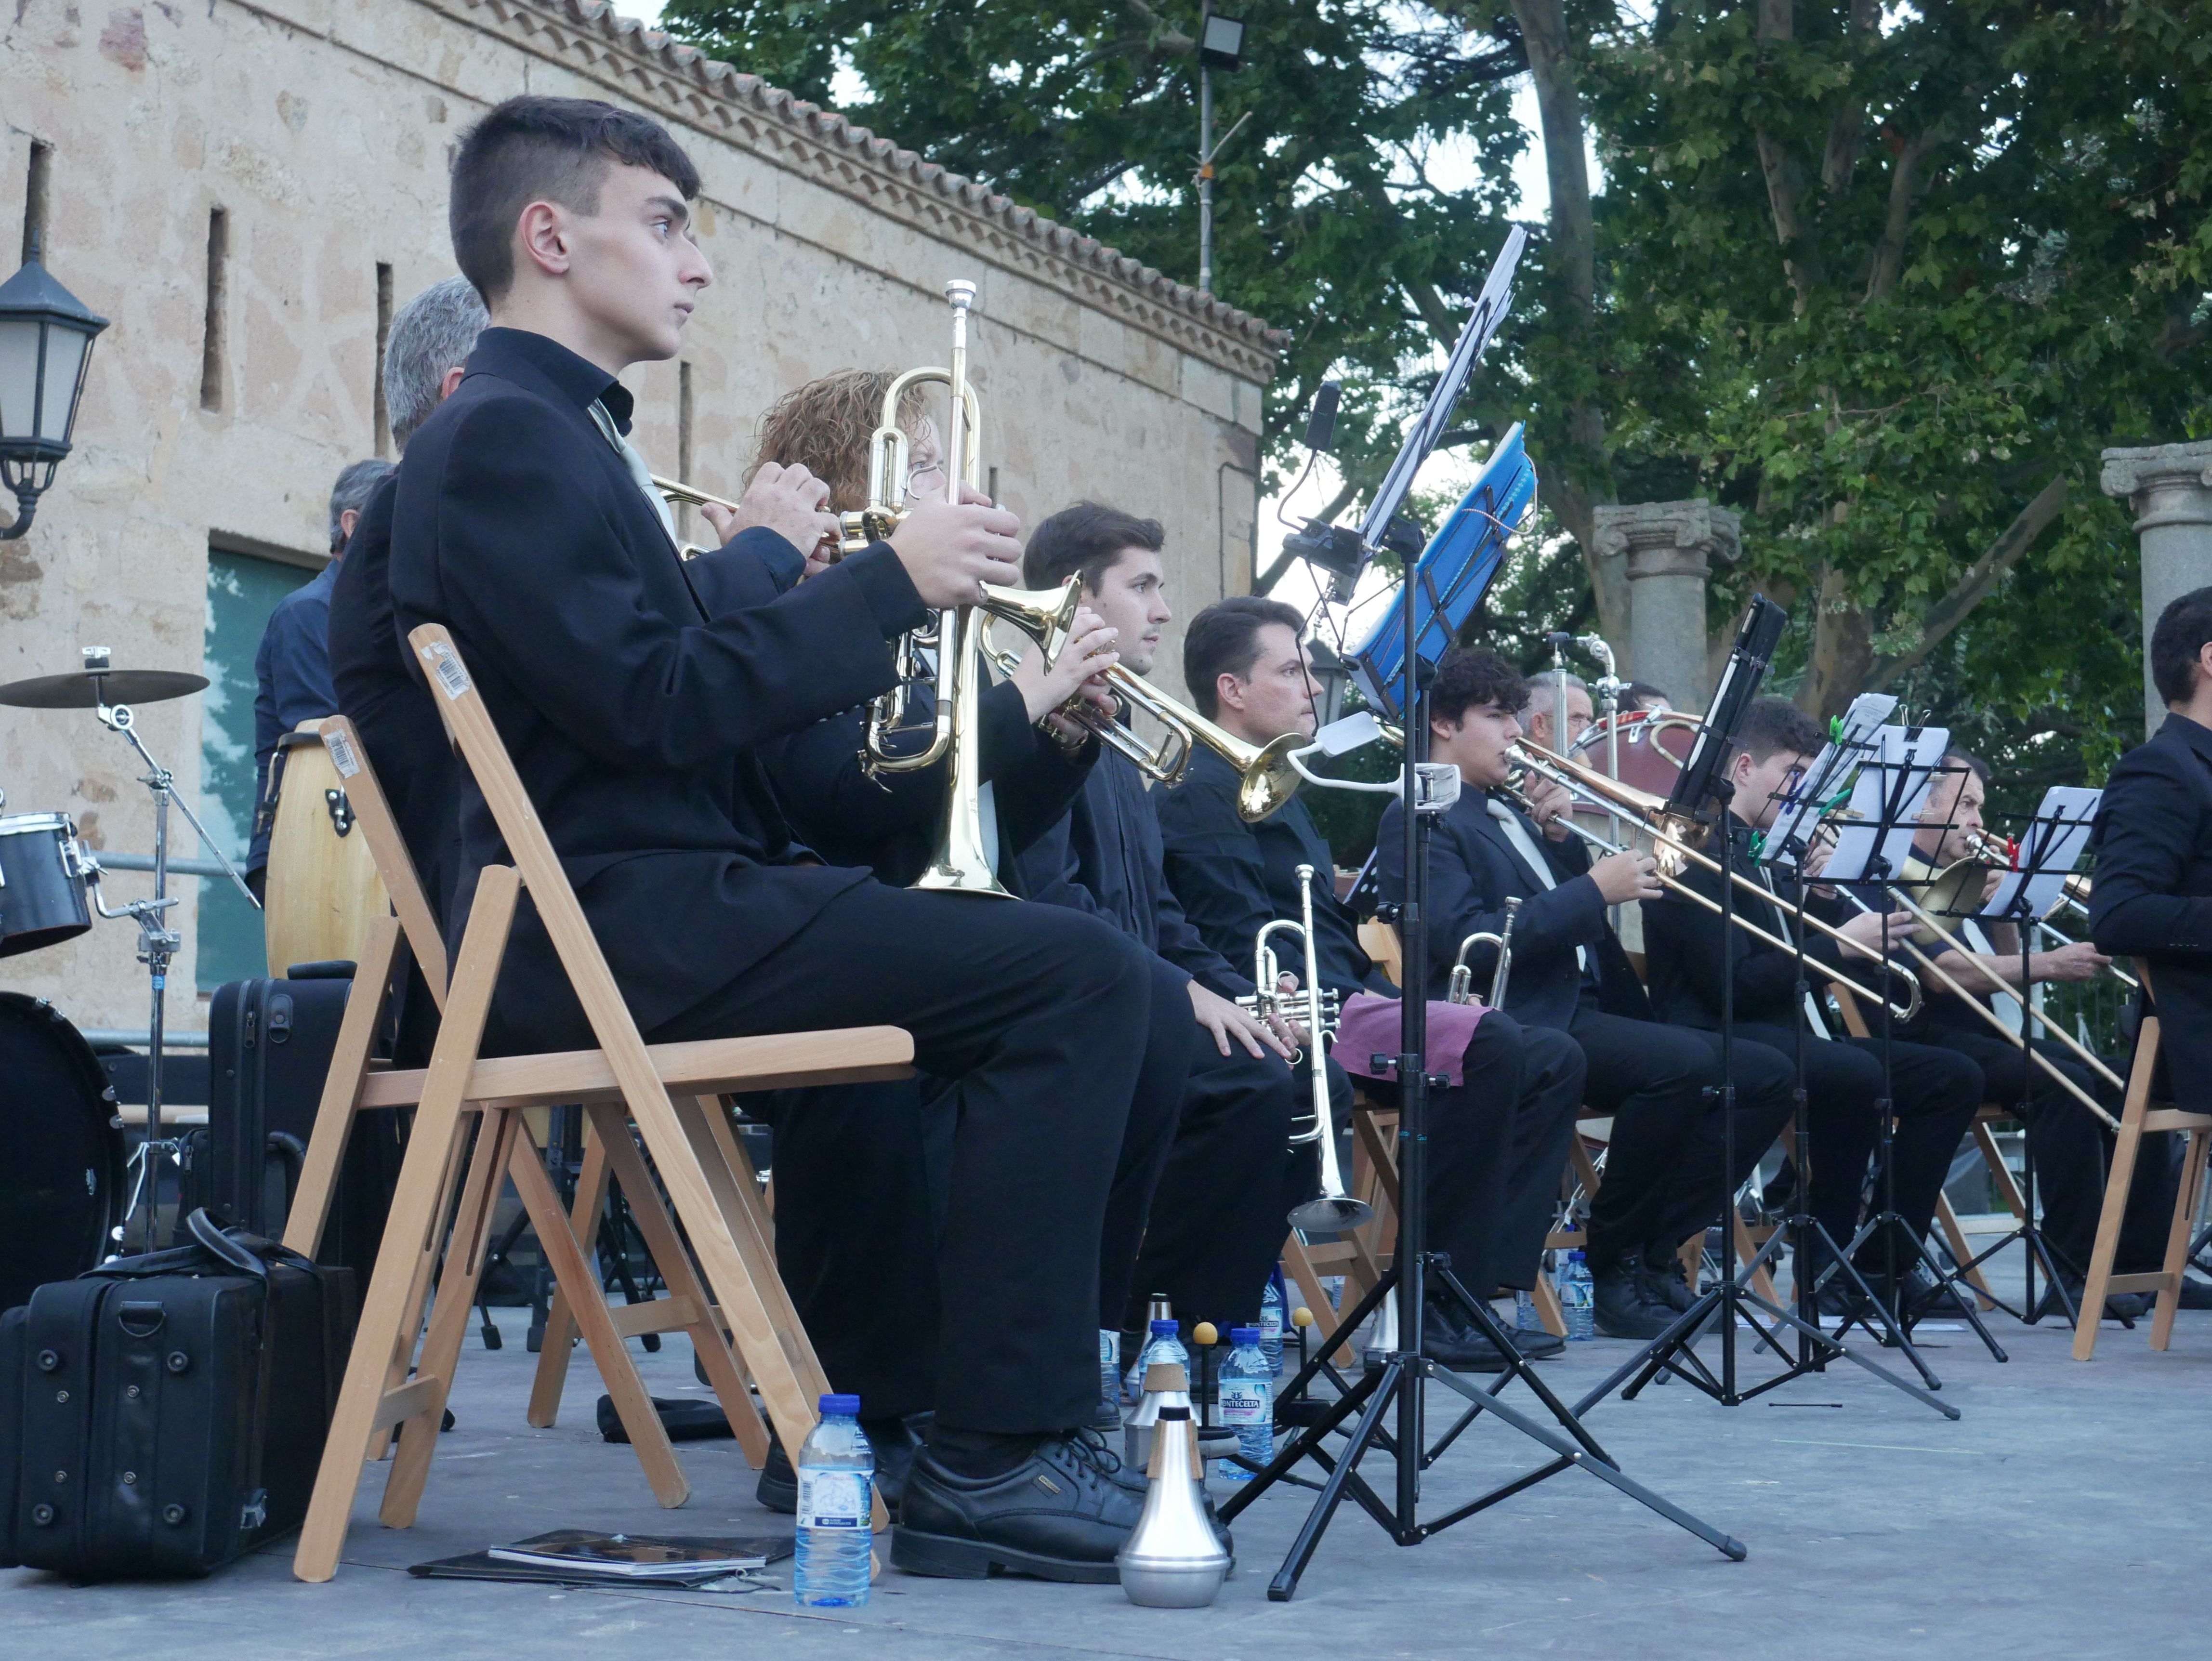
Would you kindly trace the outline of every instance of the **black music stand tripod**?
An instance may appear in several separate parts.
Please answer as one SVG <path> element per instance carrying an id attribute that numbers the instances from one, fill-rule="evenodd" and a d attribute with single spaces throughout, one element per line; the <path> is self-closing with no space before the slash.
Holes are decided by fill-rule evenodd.
<path id="1" fill-rule="evenodd" d="M 2033 1027 L 2029 975 L 2034 928 L 2059 902 L 2094 812 L 2097 792 L 2066 794 L 2067 787 L 2053 787 L 2019 838 L 2018 861 L 1989 910 L 1966 914 L 2014 922 L 2018 935 L 2021 975 L 2018 994 L 2023 1062 L 2022 1095 L 2019 1111 L 2022 1129 L 2022 1214 L 2012 1229 L 1940 1281 L 1971 1312 L 1975 1292 L 1960 1281 L 2014 1242 L 2023 1245 L 2024 1305 L 2019 1311 L 1990 1295 L 1999 1306 L 2029 1325 L 2039 1321 L 2042 1313 L 2036 1291 L 2036 1273 L 2039 1265 L 2069 1321 L 2075 1328 L 2083 1317 L 2037 1218 L 2033 1140 L 2025 1133 L 2035 1105 L 2037 1087 Z M 2100 1311 L 2088 1318 L 2102 1320 Z"/>
<path id="2" fill-rule="evenodd" d="M 1317 1374 L 1326 1374 L 1340 1394 L 1295 1433 L 1270 1464 L 1220 1509 L 1226 1524 L 1277 1482 L 1317 1486 L 1291 1473 L 1309 1457 L 1324 1472 L 1316 1500 L 1268 1592 L 1271 1601 L 1288 1601 L 1345 1497 L 1348 1495 L 1400 1546 L 1413 1545 L 1552 1476 L 1578 1467 L 1701 1538 L 1735 1561 L 1747 1555 L 1744 1546 L 1628 1476 L 1523 1359 L 1485 1301 L 1472 1295 L 1450 1271 L 1448 1256 L 1426 1250 L 1425 1125 L 1429 1089 L 1443 1080 L 1426 1070 L 1428 845 L 1432 815 L 1449 806 L 1457 794 L 1425 772 L 1428 666 L 1409 651 L 1401 708 L 1408 711 L 1403 793 L 1408 904 L 1401 909 L 1405 970 L 1399 1056 L 1389 1058 L 1400 1086 L 1398 1235 L 1392 1266 L 1340 1325 L 1347 1333 L 1395 1296 L 1399 1347 L 1350 1384 L 1328 1362 L 1328 1346 L 1301 1366 L 1285 1394 L 1300 1396 Z M 1420 1516 L 1420 1476 L 1479 1415 L 1486 1411 L 1550 1452 L 1549 1461 L 1427 1521 Z M 1506 1360 L 1506 1369 L 1486 1389 L 1431 1362 L 1419 1353 L 1424 1306 L 1431 1294 L 1449 1300 Z M 1425 1384 L 1438 1383 L 1466 1401 L 1466 1412 L 1433 1446 L 1425 1441 Z M 1358 1472 L 1363 1460 L 1379 1449 L 1395 1463 L 1395 1488 L 1388 1501 Z M 1528 1385 L 1553 1423 L 1499 1398 L 1516 1378 Z M 1347 1444 L 1333 1456 L 1322 1443 L 1356 1415 Z M 1415 583 L 1404 584 L 1409 641 Z"/>

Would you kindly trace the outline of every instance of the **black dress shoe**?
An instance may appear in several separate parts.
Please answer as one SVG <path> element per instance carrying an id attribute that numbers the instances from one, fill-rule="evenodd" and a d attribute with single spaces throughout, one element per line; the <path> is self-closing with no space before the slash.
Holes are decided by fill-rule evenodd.
<path id="1" fill-rule="evenodd" d="M 1422 1355 L 1452 1372 L 1492 1373 L 1505 1371 L 1509 1359 L 1480 1329 L 1465 1321 L 1455 1311 L 1448 1313 L 1438 1305 L 1425 1306 Z M 1564 1340 L 1547 1332 L 1528 1333 L 1508 1330 L 1505 1335 L 1521 1360 L 1537 1360 L 1559 1354 L 1565 1348 Z"/>
<path id="2" fill-rule="evenodd" d="M 2148 1314 L 2154 1305 L 2154 1296 L 2133 1293 L 2109 1293 L 2105 1301 L 2102 1319 L 2131 1322 Z M 2059 1298 L 2057 1287 L 2047 1286 L 2037 1306 L 2035 1318 L 2062 1320 L 2067 1319 L 2067 1306 Z M 2069 1276 L 2064 1283 L 2068 1300 L 2076 1311 L 2080 1310 L 2086 1290 L 2086 1281 Z"/>
<path id="3" fill-rule="evenodd" d="M 2186 1310 L 2212 1309 L 2212 1283 L 2185 1275 L 2182 1280 L 2179 1307 Z"/>
<path id="4" fill-rule="evenodd" d="M 863 1427 L 875 1460 L 875 1486 L 893 1520 L 899 1516 L 904 1488 L 920 1447 L 913 1431 L 904 1421 L 868 1420 Z M 756 1499 L 767 1510 L 787 1515 L 796 1514 L 798 1493 L 795 1474 L 779 1439 L 771 1434 L 769 1451 L 756 1485 Z"/>
<path id="5" fill-rule="evenodd" d="M 1099 1443 L 1079 1434 L 1049 1438 L 1010 1470 L 989 1478 L 968 1478 L 945 1469 L 926 1449 L 915 1461 L 907 1482 L 900 1520 L 891 1536 L 890 1562 L 905 1573 L 942 1578 L 981 1579 L 1002 1571 L 1063 1582 L 1114 1584 L 1119 1578 L 1115 1559 L 1143 1512 L 1144 1494 L 1120 1481 L 1120 1462 Z"/>
<path id="6" fill-rule="evenodd" d="M 1670 1305 L 1656 1298 L 1646 1287 L 1647 1275 L 1638 1255 L 1628 1253 L 1594 1277 L 1594 1324 L 1598 1332 L 1608 1337 L 1642 1340 L 1658 1338 L 1676 1321 L 1679 1313 Z"/>
<path id="7" fill-rule="evenodd" d="M 1639 1260 L 1648 1300 L 1662 1303 L 1677 1313 L 1686 1312 L 1695 1303 L 1697 1295 L 1681 1271 L 1680 1259 L 1672 1253 L 1645 1252 Z"/>

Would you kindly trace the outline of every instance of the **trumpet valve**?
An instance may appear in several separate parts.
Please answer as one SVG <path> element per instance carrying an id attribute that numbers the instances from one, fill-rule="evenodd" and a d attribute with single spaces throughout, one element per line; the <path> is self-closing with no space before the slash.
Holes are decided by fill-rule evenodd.
<path id="1" fill-rule="evenodd" d="M 1462 964 L 1455 966 L 1449 975 L 1446 1001 L 1456 1005 L 1463 1005 L 1471 1001 L 1472 970 L 1468 965 Z"/>

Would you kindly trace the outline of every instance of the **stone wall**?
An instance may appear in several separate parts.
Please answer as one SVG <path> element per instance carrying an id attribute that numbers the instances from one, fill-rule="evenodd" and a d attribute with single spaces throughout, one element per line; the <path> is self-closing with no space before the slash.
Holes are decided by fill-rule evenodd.
<path id="1" fill-rule="evenodd" d="M 1261 324 L 757 81 L 580 0 L 16 1 L 0 35 L 0 233 L 12 255 L 33 143 L 47 146 L 46 261 L 58 279 L 113 324 L 96 345 L 76 441 L 27 539 L 0 545 L 0 680 L 75 668 L 80 644 L 108 644 L 118 666 L 199 667 L 209 544 L 319 564 L 328 488 L 343 464 L 374 452 L 379 267 L 395 304 L 451 271 L 444 174 L 457 134 L 494 101 L 524 91 L 610 98 L 675 122 L 705 178 L 699 234 L 717 273 L 684 344 L 694 417 L 680 432 L 678 362 L 634 370 L 641 446 L 659 468 L 733 493 L 757 415 L 779 392 L 830 368 L 942 361 L 947 277 L 980 283 L 971 363 L 986 407 L 985 455 L 1001 498 L 1030 521 L 1085 493 L 1159 516 L 1170 526 L 1178 611 L 1249 586 L 1260 409 L 1274 342 Z M 123 744 L 84 713 L 0 711 L 0 782 L 10 812 L 70 811 L 96 848 L 149 852 L 152 815 Z M 145 984 L 125 926 L 105 923 L 73 945 L 0 962 L 0 987 L 51 996 L 82 1027 L 143 1027 Z M 190 797 L 199 777 L 199 702 L 148 706 L 142 731 Z M 228 243 L 218 353 L 206 362 L 210 211 L 222 210 Z M 177 914 L 189 944 L 172 984 L 191 988 L 195 882 Z M 172 999 L 173 1025 L 202 1026 L 188 991 Z M 1167 642 L 1165 684 L 1179 691 L 1179 636 Z M 117 892 L 143 893 L 149 878 L 122 876 Z"/>

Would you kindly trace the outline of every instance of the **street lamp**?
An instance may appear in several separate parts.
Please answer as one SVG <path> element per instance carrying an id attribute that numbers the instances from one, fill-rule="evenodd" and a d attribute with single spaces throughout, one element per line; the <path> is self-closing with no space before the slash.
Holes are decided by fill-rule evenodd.
<path id="1" fill-rule="evenodd" d="M 39 497 L 50 486 L 58 465 L 67 453 L 94 338 L 108 321 L 94 314 L 50 275 L 40 264 L 39 235 L 34 230 L 24 265 L 0 289 L 0 480 L 15 496 L 20 514 L 12 526 L 0 532 L 0 539 L 19 538 L 30 528 Z"/>
<path id="2" fill-rule="evenodd" d="M 1246 24 L 1240 19 L 1212 13 L 1210 2 L 1202 14 L 1199 40 L 1200 131 L 1197 176 L 1200 206 L 1200 291 L 1211 293 L 1212 285 L 1212 186 L 1215 156 L 1249 117 L 1249 110 L 1217 145 L 1212 137 L 1211 73 L 1215 68 L 1231 73 L 1240 68 Z"/>

